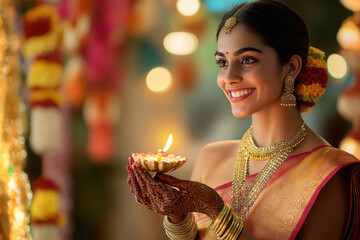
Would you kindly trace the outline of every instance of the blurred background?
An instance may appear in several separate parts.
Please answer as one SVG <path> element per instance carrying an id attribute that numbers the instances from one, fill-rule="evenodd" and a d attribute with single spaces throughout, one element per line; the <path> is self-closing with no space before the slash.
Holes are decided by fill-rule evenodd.
<path id="1" fill-rule="evenodd" d="M 188 161 L 182 168 L 170 174 L 188 180 L 198 152 L 206 143 L 228 139 L 239 139 L 250 125 L 250 118 L 238 119 L 233 117 L 229 103 L 216 83 L 218 67 L 215 63 L 216 38 L 215 34 L 223 13 L 242 1 L 238 0 L 53 0 L 44 1 L 18 0 L 10 1 L 2 0 L 3 22 L 8 19 L 12 26 L 12 45 L 19 60 L 18 64 L 20 84 L 18 90 L 26 118 L 22 141 L 26 159 L 21 165 L 29 180 L 33 193 L 28 195 L 35 202 L 59 202 L 46 211 L 31 206 L 33 231 L 41 232 L 42 224 L 52 225 L 58 232 L 58 239 L 102 239 L 107 240 L 130 239 L 153 240 L 167 239 L 162 227 L 162 217 L 153 213 L 137 203 L 126 182 L 128 158 L 133 152 L 156 152 L 166 144 L 169 134 L 173 134 L 173 142 L 168 152 L 188 157 Z M 345 111 L 342 117 L 337 108 L 338 98 L 344 89 L 355 85 L 359 62 L 354 53 L 360 49 L 358 13 L 360 1 L 316 0 L 283 0 L 304 18 L 310 33 L 311 45 L 325 51 L 330 75 L 326 92 L 310 113 L 303 116 L 307 124 L 337 148 L 351 128 L 356 110 Z M 351 37 L 347 31 L 343 41 L 338 32 L 346 19 L 354 27 Z M 46 222 L 46 214 L 51 215 L 51 221 Z M 345 46 L 340 46 L 341 41 L 345 42 Z M 356 95 L 359 91 L 351 90 Z"/>

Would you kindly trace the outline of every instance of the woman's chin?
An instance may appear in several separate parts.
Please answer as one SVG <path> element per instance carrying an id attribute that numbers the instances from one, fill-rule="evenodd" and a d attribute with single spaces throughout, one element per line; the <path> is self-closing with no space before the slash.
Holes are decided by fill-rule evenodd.
<path id="1" fill-rule="evenodd" d="M 247 117 L 247 116 L 251 115 L 251 112 L 237 109 L 236 107 L 236 109 L 232 108 L 232 112 L 234 117 L 239 118 Z"/>

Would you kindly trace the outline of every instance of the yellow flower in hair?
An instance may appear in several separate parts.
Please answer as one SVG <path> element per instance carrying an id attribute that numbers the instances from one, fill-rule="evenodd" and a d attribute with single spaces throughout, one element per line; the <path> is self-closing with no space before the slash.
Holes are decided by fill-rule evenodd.
<path id="1" fill-rule="evenodd" d="M 325 58 L 325 53 L 319 49 L 318 49 L 314 47 L 310 46 L 309 48 L 308 55 L 316 58 L 323 58 L 321 59 Z"/>
<path id="2" fill-rule="evenodd" d="M 301 96 L 298 96 L 299 99 L 306 102 L 314 102 L 314 103 L 318 101 L 319 97 L 313 96 L 299 95 Z"/>
<path id="3" fill-rule="evenodd" d="M 306 67 L 321 68 L 327 69 L 326 68 L 327 66 L 325 61 L 323 59 L 312 57 L 314 56 L 308 56 L 307 61 Z"/>
<path id="4" fill-rule="evenodd" d="M 296 87 L 295 91 L 297 95 L 302 96 L 300 95 L 309 96 L 314 96 L 321 97 L 324 93 L 325 92 L 325 88 L 324 87 L 323 89 L 319 83 L 315 83 L 308 85 L 302 84 L 304 83 L 300 83 L 296 85 Z"/>

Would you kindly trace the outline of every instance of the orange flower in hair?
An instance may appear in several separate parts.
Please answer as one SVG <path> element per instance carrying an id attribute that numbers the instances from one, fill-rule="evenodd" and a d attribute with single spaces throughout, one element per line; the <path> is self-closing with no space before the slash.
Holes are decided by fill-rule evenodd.
<path id="1" fill-rule="evenodd" d="M 328 76 L 326 68 L 326 63 L 324 59 L 325 53 L 320 50 L 310 46 L 308 54 L 307 63 L 305 67 L 301 72 L 298 77 L 295 84 L 295 92 L 297 99 L 297 104 L 299 107 L 300 112 L 310 112 L 311 109 L 322 95 L 324 94 L 326 86 L 328 80 Z"/>

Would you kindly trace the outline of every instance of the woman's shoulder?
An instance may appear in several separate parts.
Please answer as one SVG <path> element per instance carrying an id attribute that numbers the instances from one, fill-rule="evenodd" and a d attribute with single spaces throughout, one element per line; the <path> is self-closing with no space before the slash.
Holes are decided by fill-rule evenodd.
<path id="1" fill-rule="evenodd" d="M 222 155 L 228 153 L 232 150 L 238 150 L 239 147 L 241 143 L 241 140 L 224 140 L 222 141 L 212 142 L 205 145 L 201 150 L 199 154 L 200 157 L 200 155 L 217 154 Z"/>
<path id="2" fill-rule="evenodd" d="M 233 163 L 236 158 L 237 153 L 242 140 L 225 140 L 223 141 L 213 142 L 205 145 L 200 151 L 197 157 L 196 161 L 191 178 L 196 181 L 206 182 L 214 176 L 221 176 L 225 173 L 232 173 Z"/>

